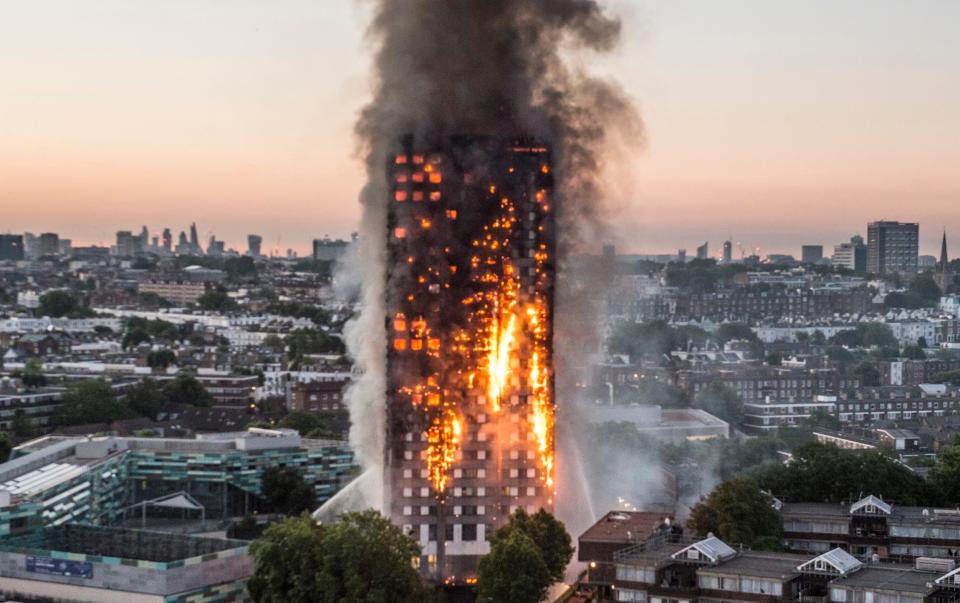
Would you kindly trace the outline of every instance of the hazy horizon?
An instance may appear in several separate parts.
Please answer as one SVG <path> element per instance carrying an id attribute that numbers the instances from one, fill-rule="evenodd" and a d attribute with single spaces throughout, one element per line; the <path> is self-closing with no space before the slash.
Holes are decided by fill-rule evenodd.
<path id="1" fill-rule="evenodd" d="M 363 35 L 364 13 L 351 0 L 258 2 L 251 0 L 152 3 L 117 0 L 8 2 L 0 26 L 0 196 L 2 232 L 55 231 L 79 244 L 113 244 L 116 230 L 186 230 L 196 220 L 203 245 L 212 233 L 243 251 L 247 232 L 262 234 L 264 249 L 307 251 L 312 237 L 346 237 L 357 228 L 362 168 L 354 156 L 353 120 L 369 96 L 368 61 Z M 960 16 L 960 4 L 943 0 L 909 4 L 893 0 L 815 1 L 790 5 L 753 0 L 717 3 L 676 0 L 607 2 L 624 20 L 623 44 L 615 58 L 598 60 L 600 70 L 616 75 L 639 105 L 647 127 L 646 145 L 611 175 L 617 247 L 624 252 L 669 253 L 710 241 L 713 254 L 728 236 L 748 250 L 799 255 L 801 243 L 823 244 L 828 256 L 834 245 L 866 231 L 867 221 L 886 219 L 921 222 L 921 254 L 936 254 L 944 226 L 955 250 L 960 244 L 960 84 L 960 43 L 951 31 Z"/>

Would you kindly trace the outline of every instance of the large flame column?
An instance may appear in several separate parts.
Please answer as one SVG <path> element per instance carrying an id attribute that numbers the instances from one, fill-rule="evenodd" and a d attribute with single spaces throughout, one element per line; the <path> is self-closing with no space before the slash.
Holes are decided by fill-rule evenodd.
<path id="1" fill-rule="evenodd" d="M 387 353 L 387 442 L 385 465 L 387 501 L 392 519 L 419 540 L 425 549 L 421 568 L 442 580 L 469 581 L 475 574 L 477 561 L 489 548 L 485 538 L 516 509 L 551 508 L 554 490 L 553 294 L 555 237 L 550 154 L 546 145 L 486 139 L 453 139 L 419 148 L 412 139 L 404 142 L 388 160 L 391 208 L 388 214 Z"/>

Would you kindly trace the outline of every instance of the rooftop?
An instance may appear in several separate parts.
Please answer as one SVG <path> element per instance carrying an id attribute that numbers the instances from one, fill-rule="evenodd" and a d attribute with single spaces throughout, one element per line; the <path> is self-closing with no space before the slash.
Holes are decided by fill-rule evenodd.
<path id="1" fill-rule="evenodd" d="M 605 542 L 622 542 L 626 543 L 644 540 L 655 533 L 665 522 L 669 523 L 672 519 L 671 514 L 645 512 L 610 511 L 580 536 L 580 541 Z"/>
<path id="2" fill-rule="evenodd" d="M 849 575 L 835 579 L 830 585 L 838 587 L 871 587 L 871 590 L 888 591 L 916 594 L 921 596 L 932 593 L 934 589 L 931 583 L 942 574 L 935 572 L 927 572 L 914 569 L 908 566 L 867 566 Z"/>

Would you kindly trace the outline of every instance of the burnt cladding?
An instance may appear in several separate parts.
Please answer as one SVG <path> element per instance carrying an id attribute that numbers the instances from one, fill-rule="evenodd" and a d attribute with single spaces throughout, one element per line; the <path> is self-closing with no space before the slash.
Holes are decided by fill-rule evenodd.
<path id="1" fill-rule="evenodd" d="M 552 173 L 549 147 L 534 141 L 484 138 L 451 138 L 440 144 L 417 146 L 407 138 L 388 159 L 390 202 L 387 220 L 387 409 L 385 463 L 387 502 L 392 519 L 422 543 L 426 565 L 440 563 L 439 576 L 472 576 L 478 558 L 489 549 L 485 537 L 519 507 L 533 511 L 553 506 L 553 368 L 552 357 L 555 238 Z"/>

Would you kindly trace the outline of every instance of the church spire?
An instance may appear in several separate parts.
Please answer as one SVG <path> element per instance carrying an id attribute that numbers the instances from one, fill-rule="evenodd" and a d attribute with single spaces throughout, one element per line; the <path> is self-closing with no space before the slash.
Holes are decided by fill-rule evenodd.
<path id="1" fill-rule="evenodd" d="M 946 271 L 949 261 L 947 247 L 947 242 L 946 231 L 944 228 L 944 232 L 942 242 L 940 262 L 940 267 L 941 271 Z"/>

